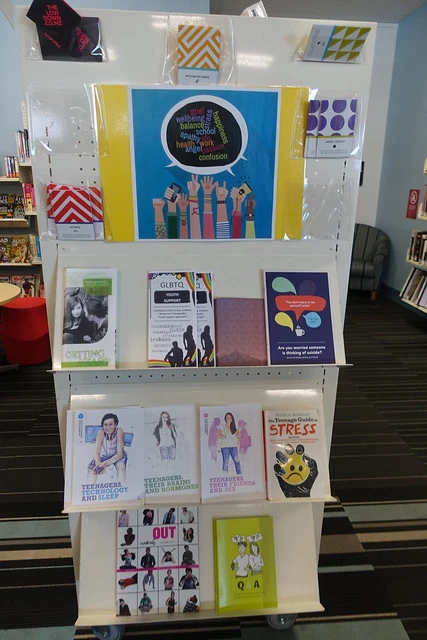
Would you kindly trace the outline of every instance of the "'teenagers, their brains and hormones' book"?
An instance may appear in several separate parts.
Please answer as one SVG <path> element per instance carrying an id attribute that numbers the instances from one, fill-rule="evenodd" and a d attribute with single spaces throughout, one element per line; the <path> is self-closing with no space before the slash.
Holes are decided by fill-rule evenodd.
<path id="1" fill-rule="evenodd" d="M 65 499 L 65 510 L 74 506 L 100 507 L 114 503 L 118 504 L 135 500 L 142 504 L 144 483 L 143 428 L 143 409 L 139 407 L 122 407 L 110 409 L 99 409 L 68 411 L 67 416 Z"/>
<path id="2" fill-rule="evenodd" d="M 260 500 L 266 498 L 261 405 L 255 404 L 237 404 L 236 405 L 200 407 L 201 443 L 201 477 L 202 501 L 227 501 Z"/>
<path id="3" fill-rule="evenodd" d="M 275 568 L 274 537 L 273 519 L 269 515 L 260 517 L 250 517 L 219 519 L 213 520 L 214 530 L 215 577 L 216 585 L 216 607 L 218 611 L 225 611 L 253 610 L 277 607 L 276 573 Z"/>
<path id="4" fill-rule="evenodd" d="M 62 368 L 85 368 L 89 367 L 106 368 L 114 368 L 116 364 L 116 327 L 117 305 L 117 269 L 81 269 L 67 268 L 65 272 L 65 278 L 61 364 Z"/>
<path id="5" fill-rule="evenodd" d="M 148 354 L 148 366 L 160 368 L 179 367 L 197 367 L 197 320 L 196 309 L 195 272 L 149 272 L 149 331 Z"/>
<path id="6" fill-rule="evenodd" d="M 199 480 L 199 465 L 198 428 L 196 428 L 196 409 L 194 405 L 181 405 L 179 406 L 167 406 L 149 407 L 144 409 L 144 444 L 141 453 L 145 461 L 145 503 L 150 504 L 163 503 L 167 501 L 181 499 L 192 502 L 199 501 L 200 497 Z"/>
<path id="7" fill-rule="evenodd" d="M 320 412 L 316 409 L 264 410 L 265 447 L 266 453 L 267 487 L 267 496 L 269 500 L 283 501 L 287 498 L 323 498 L 330 495 L 330 489 L 327 468 L 323 423 L 321 419 Z"/>

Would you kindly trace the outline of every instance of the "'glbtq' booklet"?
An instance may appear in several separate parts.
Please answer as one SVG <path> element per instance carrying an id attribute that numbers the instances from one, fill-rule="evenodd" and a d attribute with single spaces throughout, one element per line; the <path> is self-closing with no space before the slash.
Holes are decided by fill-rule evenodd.
<path id="1" fill-rule="evenodd" d="M 261 405 L 253 404 L 234 404 L 236 405 L 200 407 L 201 459 L 201 473 L 202 501 L 227 501 L 258 500 L 266 498 L 262 421 Z"/>
<path id="2" fill-rule="evenodd" d="M 196 309 L 195 272 L 149 272 L 149 327 L 148 366 L 160 368 L 179 367 L 197 367 L 197 324 Z"/>
<path id="3" fill-rule="evenodd" d="M 199 461 L 198 430 L 196 426 L 196 410 L 194 405 L 182 405 L 178 406 L 167 406 L 149 407 L 144 409 L 144 445 L 140 455 L 144 458 L 145 474 L 145 503 L 152 504 L 174 501 L 181 499 L 192 502 L 199 501 L 200 496 L 199 483 Z"/>
<path id="4" fill-rule="evenodd" d="M 64 305 L 63 314 L 61 348 L 61 368 L 114 368 L 116 364 L 116 326 L 117 304 L 117 269 L 77 269 L 67 268 L 65 272 Z"/>
<path id="5" fill-rule="evenodd" d="M 144 477 L 143 436 L 143 409 L 139 407 L 121 407 L 115 408 L 68 411 L 67 416 L 65 498 L 65 511 L 71 507 L 80 506 L 99 508 L 114 503 L 118 504 L 136 500 L 143 502 Z"/>

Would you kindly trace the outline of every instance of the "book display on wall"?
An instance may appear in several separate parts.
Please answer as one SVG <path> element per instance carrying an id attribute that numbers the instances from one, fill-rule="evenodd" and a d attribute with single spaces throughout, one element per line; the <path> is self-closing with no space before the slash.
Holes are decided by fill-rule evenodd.
<path id="1" fill-rule="evenodd" d="M 255 41 L 256 22 L 233 17 L 163 17 L 165 29 L 153 27 L 153 13 L 103 10 L 97 19 L 103 35 L 121 55 L 101 66 L 74 64 L 65 91 L 51 90 L 63 81 L 66 62 L 45 62 L 47 41 L 41 40 L 40 60 L 23 59 L 28 99 L 35 192 L 24 191 L 24 214 L 36 210 L 43 227 L 43 257 L 47 256 L 49 285 L 57 287 L 47 307 L 54 333 L 53 365 L 61 433 L 65 435 L 65 511 L 71 512 L 73 553 L 79 570 L 79 627 L 197 619 L 321 611 L 317 571 L 323 501 L 330 499 L 328 452 L 339 367 L 345 363 L 341 321 L 346 288 L 348 239 L 355 212 L 355 198 L 349 198 L 332 222 L 323 210 L 307 210 L 306 189 L 350 192 L 359 175 L 362 134 L 371 76 L 375 26 L 368 24 L 360 62 L 348 74 L 295 60 L 294 43 L 303 26 L 308 38 L 312 23 L 266 19 L 257 66 L 251 62 L 254 51 L 245 43 Z M 321 152 L 320 128 L 315 155 L 304 158 L 308 106 L 314 86 L 333 102 L 338 81 L 346 101 L 344 112 L 350 131 L 340 136 L 342 154 Z M 133 27 L 141 38 L 141 56 L 135 56 L 124 34 Z M 174 67 L 170 82 L 164 79 L 165 31 Z M 224 76 L 224 55 L 231 61 L 229 78 Z M 27 30 L 22 30 L 23 50 L 28 50 Z M 26 10 L 19 10 L 19 21 L 27 23 Z M 199 65 L 192 52 L 206 56 Z M 195 31 L 203 40 L 191 44 Z M 151 68 L 140 63 L 150 55 Z M 127 84 L 117 84 L 117 77 L 126 77 Z M 84 10 L 78 20 L 92 17 Z"/>

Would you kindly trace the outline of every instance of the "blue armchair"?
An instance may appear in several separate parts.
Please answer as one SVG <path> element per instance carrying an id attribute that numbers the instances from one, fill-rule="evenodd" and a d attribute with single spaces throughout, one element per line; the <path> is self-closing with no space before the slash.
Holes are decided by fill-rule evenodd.
<path id="1" fill-rule="evenodd" d="M 370 290 L 372 301 L 377 298 L 381 283 L 383 273 L 383 269 L 390 249 L 390 241 L 388 235 L 379 229 L 375 227 L 364 224 L 356 223 L 353 243 L 350 273 L 349 289 Z"/>

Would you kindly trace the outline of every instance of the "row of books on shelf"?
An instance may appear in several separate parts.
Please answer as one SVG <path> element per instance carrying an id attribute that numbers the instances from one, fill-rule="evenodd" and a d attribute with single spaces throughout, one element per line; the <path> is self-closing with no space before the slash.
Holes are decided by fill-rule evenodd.
<path id="1" fill-rule="evenodd" d="M 114 505 L 133 504 L 135 508 L 143 504 L 162 504 L 181 500 L 191 503 L 273 501 L 282 502 L 294 498 L 327 499 L 330 495 L 323 411 L 319 408 L 266 409 L 258 404 L 233 404 L 217 406 L 184 405 L 145 407 L 137 406 L 67 411 L 65 491 L 65 511 L 104 509 Z"/>
<path id="2" fill-rule="evenodd" d="M 199 508 L 192 506 L 176 506 L 172 506 L 117 512 L 117 542 L 115 550 L 116 558 L 115 588 L 118 616 L 136 616 L 178 612 L 193 613 L 200 611 L 204 604 L 200 595 L 204 580 L 215 581 L 215 608 L 221 612 L 273 608 L 277 606 L 276 566 L 274 544 L 274 521 L 271 516 L 224 518 L 217 518 L 212 521 L 214 576 L 204 575 L 205 560 L 200 551 L 200 531 Z"/>
<path id="3" fill-rule="evenodd" d="M 27 128 L 22 130 L 18 130 L 15 135 L 16 139 L 16 143 L 18 158 L 19 163 L 30 163 L 31 159 L 30 154 L 29 136 Z"/>
<path id="4" fill-rule="evenodd" d="M 34 186 L 30 183 L 23 183 L 22 185 L 23 195 L 12 193 L 0 193 L 0 220 L 4 219 L 25 218 L 24 216 L 35 212 L 35 197 Z"/>
<path id="5" fill-rule="evenodd" d="M 424 309 L 427 309 L 427 271 L 426 271 L 413 267 L 400 293 L 400 297 L 404 300 L 412 303 Z"/>
<path id="6" fill-rule="evenodd" d="M 418 231 L 414 230 L 416 231 L 412 231 L 410 245 L 408 249 L 407 255 L 407 259 L 411 261 L 419 263 L 422 266 L 427 266 L 427 231 Z"/>
<path id="7" fill-rule="evenodd" d="M 17 156 L 4 156 L 4 161 L 5 177 L 10 178 L 19 178 L 19 162 Z"/>
<path id="8" fill-rule="evenodd" d="M 12 284 L 20 287 L 21 291 L 20 297 L 45 297 L 44 285 L 41 281 L 40 274 L 34 274 L 23 275 L 15 274 L 0 274 L 0 282 L 3 283 Z"/>
<path id="9" fill-rule="evenodd" d="M 264 272 L 264 298 L 214 297 L 213 272 L 148 272 L 148 366 L 156 368 L 231 366 L 252 366 L 338 363 L 344 360 L 339 314 L 334 297 L 330 295 L 331 278 L 337 276 L 332 272 L 320 271 Z M 65 269 L 61 367 L 115 367 L 116 353 L 117 271 L 113 269 Z"/>
<path id="10" fill-rule="evenodd" d="M 41 264 L 41 254 L 39 237 L 33 234 L 27 234 L 25 235 L 16 235 L 0 236 L 0 264 Z"/>

